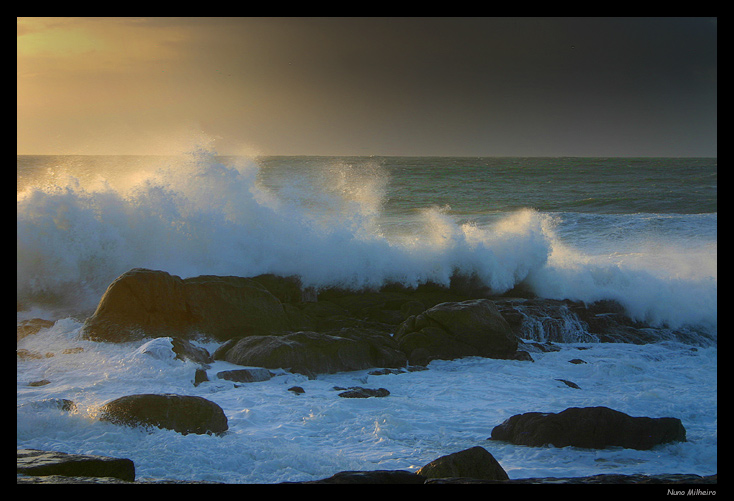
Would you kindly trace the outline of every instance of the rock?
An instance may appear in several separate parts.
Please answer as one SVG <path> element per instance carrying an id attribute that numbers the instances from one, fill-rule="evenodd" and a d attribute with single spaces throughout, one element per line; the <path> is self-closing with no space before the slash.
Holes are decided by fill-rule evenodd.
<path id="1" fill-rule="evenodd" d="M 272 274 L 264 274 L 252 277 L 252 280 L 260 284 L 282 303 L 299 303 L 305 300 L 306 295 L 303 291 L 300 278 L 296 276 L 289 276 L 285 277 Z"/>
<path id="2" fill-rule="evenodd" d="M 518 342 L 509 325 L 491 301 L 487 299 L 478 299 L 459 302 L 441 303 L 416 316 L 408 318 L 399 328 L 395 338 L 401 350 L 406 353 L 409 363 L 423 365 L 433 359 L 451 359 L 469 356 L 478 356 L 504 359 L 513 357 L 517 350 Z"/>
<path id="3" fill-rule="evenodd" d="M 201 383 L 209 381 L 209 379 L 206 370 L 203 368 L 197 368 L 195 372 L 193 384 L 196 387 L 200 385 Z"/>
<path id="4" fill-rule="evenodd" d="M 237 382 L 259 382 L 266 381 L 272 378 L 274 374 L 268 370 L 263 368 L 251 368 L 247 369 L 240 369 L 217 372 L 217 378 Z"/>
<path id="5" fill-rule="evenodd" d="M 109 477 L 132 482 L 135 478 L 135 468 L 133 462 L 128 459 L 91 455 L 68 454 L 61 452 L 44 451 L 32 449 L 17 449 L 17 473 L 35 476 L 44 476 L 53 475 L 67 477 Z"/>
<path id="6" fill-rule="evenodd" d="M 346 391 L 337 396 L 344 398 L 360 398 L 381 397 L 385 397 L 390 395 L 390 393 L 387 389 L 383 388 L 374 389 L 359 387 L 351 387 Z"/>
<path id="7" fill-rule="evenodd" d="M 581 388 L 575 383 L 571 381 L 563 379 L 558 379 L 557 377 L 556 381 L 559 381 L 563 383 L 572 388 L 579 389 Z"/>
<path id="8" fill-rule="evenodd" d="M 111 477 L 94 477 L 50 475 L 44 476 L 28 476 L 18 475 L 16 482 L 18 484 L 41 484 L 45 485 L 70 484 L 130 484 L 131 482 Z"/>
<path id="9" fill-rule="evenodd" d="M 517 350 L 515 353 L 507 357 L 508 360 L 527 361 L 534 362 L 534 360 L 531 355 L 527 351 L 521 350 Z"/>
<path id="10" fill-rule="evenodd" d="M 556 414 L 533 412 L 513 416 L 492 430 L 491 439 L 506 441 L 517 445 L 540 446 L 550 444 L 556 447 L 571 446 L 598 449 L 615 446 L 643 450 L 647 450 L 659 444 L 686 440 L 686 431 L 679 419 L 668 417 L 661 418 L 639 417 L 632 417 L 624 413 L 604 407 L 589 407 L 585 408 L 570 408 Z"/>
<path id="11" fill-rule="evenodd" d="M 332 333 L 322 333 L 303 331 L 277 336 L 250 336 L 221 346 L 214 354 L 215 359 L 246 366 L 263 367 L 273 369 L 281 368 L 308 375 L 316 373 L 332 373 L 365 369 L 376 367 L 401 367 L 406 365 L 405 356 L 389 336 L 380 332 L 356 329 L 343 329 Z"/>
<path id="12" fill-rule="evenodd" d="M 137 352 L 145 354 L 157 359 L 164 360 L 172 360 L 174 359 L 184 361 L 189 360 L 202 365 L 206 366 L 213 361 L 212 357 L 206 349 L 195 346 L 188 340 L 176 337 L 159 337 L 148 341 L 138 348 Z"/>
<path id="13" fill-rule="evenodd" d="M 17 341 L 18 341 L 27 336 L 35 334 L 42 329 L 52 327 L 56 322 L 38 318 L 33 318 L 35 319 L 23 320 L 17 324 Z"/>
<path id="14" fill-rule="evenodd" d="M 324 479 L 314 481 L 294 482 L 292 483 L 313 484 L 423 484 L 425 480 L 422 476 L 408 471 L 400 470 L 377 470 L 373 471 L 345 471 L 337 473 L 331 477 Z"/>
<path id="15" fill-rule="evenodd" d="M 22 360 L 30 360 L 46 358 L 50 358 L 55 355 L 52 353 L 47 353 L 43 355 L 35 351 L 24 349 L 16 349 L 16 356 Z"/>
<path id="16" fill-rule="evenodd" d="M 248 278 L 205 276 L 182 279 L 164 272 L 137 268 L 129 271 L 117 278 L 107 289 L 93 315 L 85 321 L 82 331 L 86 338 L 99 341 L 124 342 L 145 337 L 162 337 L 167 336 L 187 338 L 203 335 L 222 340 L 249 335 L 260 335 L 288 330 L 288 320 L 280 301 L 258 282 Z"/>
<path id="17" fill-rule="evenodd" d="M 222 409 L 215 403 L 198 396 L 184 396 L 173 394 L 138 394 L 121 397 L 102 406 L 100 410 L 100 420 L 122 425 L 135 426 L 155 427 L 174 430 L 185 435 L 189 433 L 202 434 L 220 434 L 228 429 L 227 419 Z"/>
<path id="18" fill-rule="evenodd" d="M 295 394 L 303 394 L 306 392 L 305 391 L 302 387 L 298 386 L 294 386 L 287 389 L 290 391 Z"/>
<path id="19" fill-rule="evenodd" d="M 67 412 L 75 412 L 77 409 L 77 405 L 72 400 L 60 398 L 49 398 L 36 401 L 28 402 L 24 404 L 18 405 L 18 408 L 28 407 L 39 410 L 46 409 L 55 409 Z"/>
<path id="20" fill-rule="evenodd" d="M 556 352 L 561 350 L 562 348 L 550 342 L 539 343 L 541 342 L 524 341 L 518 340 L 518 349 L 522 349 L 529 352 L 536 353 L 541 353 Z"/>
<path id="21" fill-rule="evenodd" d="M 383 369 L 379 369 L 371 371 L 368 372 L 368 375 L 380 375 L 399 374 L 405 372 L 407 372 L 403 369 L 397 369 L 385 368 Z"/>
<path id="22" fill-rule="evenodd" d="M 587 362 L 581 359 L 576 358 L 576 359 L 569 360 L 569 363 L 578 365 L 581 364 L 587 364 Z"/>
<path id="23" fill-rule="evenodd" d="M 441 457 L 429 463 L 418 470 L 417 474 L 427 478 L 460 477 L 467 477 L 486 480 L 508 480 L 509 476 L 493 456 L 484 448 L 477 446 L 468 449 Z"/>
<path id="24" fill-rule="evenodd" d="M 188 360 L 205 366 L 213 361 L 213 357 L 211 355 L 205 348 L 195 346 L 190 342 L 188 340 L 177 337 L 173 337 L 171 340 L 173 352 L 176 354 L 175 358 L 183 361 Z"/>

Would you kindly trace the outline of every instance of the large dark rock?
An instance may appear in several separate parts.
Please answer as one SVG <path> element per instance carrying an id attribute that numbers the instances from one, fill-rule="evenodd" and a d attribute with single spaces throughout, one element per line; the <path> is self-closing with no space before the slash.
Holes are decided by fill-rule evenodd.
<path id="1" fill-rule="evenodd" d="M 33 476 L 91 477 L 100 477 L 113 478 L 128 481 L 135 481 L 135 469 L 133 461 L 129 459 L 90 455 L 67 454 L 62 452 L 46 451 L 31 449 L 17 449 L 17 473 Z"/>
<path id="2" fill-rule="evenodd" d="M 517 338 L 512 332 L 508 324 L 490 299 L 478 299 L 458 302 L 441 303 L 416 316 L 409 317 L 399 328 L 395 338 L 401 350 L 405 352 L 411 364 L 424 365 L 432 359 L 451 359 L 469 356 L 477 356 L 506 359 L 515 357 L 518 345 Z"/>
<path id="3" fill-rule="evenodd" d="M 201 397 L 170 394 L 136 394 L 122 397 L 107 403 L 100 410 L 100 420 L 107 421 L 122 425 L 135 426 L 155 427 L 174 430 L 185 435 L 189 433 L 200 434 L 221 434 L 228 429 L 227 419 L 222 409 L 215 403 Z"/>
<path id="4" fill-rule="evenodd" d="M 312 484 L 424 484 L 425 478 L 412 472 L 401 470 L 376 470 L 374 471 L 345 471 L 336 473 L 331 477 L 315 481 L 293 482 L 284 482 L 287 483 Z"/>
<path id="5" fill-rule="evenodd" d="M 106 290 L 95 312 L 84 324 L 83 333 L 90 340 L 123 342 L 144 337 L 158 337 L 169 336 L 185 338 L 201 334 L 220 340 L 249 335 L 260 335 L 289 330 L 288 319 L 281 302 L 262 285 L 253 279 L 236 277 L 203 276 L 184 279 L 164 272 L 144 269 L 134 269 L 117 278 Z"/>
<path id="6" fill-rule="evenodd" d="M 508 480 L 509 476 L 493 456 L 484 448 L 478 446 L 441 457 L 429 463 L 416 472 L 426 478 L 465 477 L 487 480 Z"/>
<path id="7" fill-rule="evenodd" d="M 518 445 L 535 446 L 552 445 L 556 447 L 572 446 L 598 449 L 615 446 L 643 450 L 649 449 L 659 444 L 686 440 L 686 431 L 679 419 L 668 417 L 661 418 L 639 417 L 632 417 L 624 413 L 604 407 L 589 407 L 585 408 L 570 408 L 558 413 L 548 413 L 532 412 L 513 416 L 492 430 L 491 439 L 510 442 Z"/>
<path id="8" fill-rule="evenodd" d="M 406 358 L 389 336 L 380 332 L 356 329 L 343 329 L 332 333 L 321 333 L 306 331 L 291 333 L 279 336 L 251 336 L 224 344 L 214 354 L 214 358 L 240 365 L 275 369 L 280 368 L 308 375 L 323 373 L 332 373 L 365 369 L 376 367 L 402 367 L 406 365 Z"/>

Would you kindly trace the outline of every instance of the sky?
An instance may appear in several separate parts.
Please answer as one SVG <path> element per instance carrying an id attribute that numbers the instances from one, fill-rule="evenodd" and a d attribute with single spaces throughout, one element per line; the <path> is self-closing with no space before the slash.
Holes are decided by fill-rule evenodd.
<path id="1" fill-rule="evenodd" d="M 220 154 L 278 155 L 527 156 L 717 156 L 717 19 L 711 18 L 70 18 L 17 18 L 17 154 L 170 154 L 203 143 Z"/>

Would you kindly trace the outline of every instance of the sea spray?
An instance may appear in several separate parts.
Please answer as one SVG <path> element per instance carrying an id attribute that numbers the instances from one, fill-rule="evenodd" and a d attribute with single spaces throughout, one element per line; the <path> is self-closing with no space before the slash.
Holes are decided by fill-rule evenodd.
<path id="1" fill-rule="evenodd" d="M 495 230 L 457 222 L 442 210 L 425 210 L 418 219 L 419 229 L 412 236 L 392 239 L 381 233 L 377 220 L 386 180 L 376 169 L 370 177 L 346 167 L 325 169 L 331 177 L 316 179 L 333 185 L 315 192 L 312 185 L 297 193 L 298 183 L 289 183 L 276 193 L 259 184 L 254 163 L 234 168 L 198 154 L 194 161 L 188 160 L 160 170 L 123 192 L 109 187 L 89 190 L 77 182 L 56 189 L 29 189 L 18 200 L 18 294 L 19 298 L 86 293 L 98 296 L 116 276 L 133 267 L 159 268 L 184 277 L 205 274 L 249 276 L 266 273 L 300 276 L 306 286 L 378 287 L 388 281 L 417 285 L 428 280 L 446 284 L 454 272 L 478 273 L 489 286 L 501 292 L 512 287 L 532 269 L 544 264 L 549 246 L 535 212 L 525 210 Z"/>
<path id="2" fill-rule="evenodd" d="M 554 159 L 306 157 L 223 158 L 205 148 L 180 157 L 18 157 L 17 248 L 19 318 L 58 318 L 54 325 L 18 340 L 18 349 L 42 355 L 17 360 L 17 447 L 131 458 L 140 477 L 244 483 L 317 480 L 345 470 L 399 469 L 413 471 L 435 459 L 482 443 L 513 478 L 622 474 L 717 473 L 717 344 L 691 342 L 677 336 L 644 344 L 600 343 L 576 330 L 578 318 L 563 310 L 564 299 L 614 299 L 632 315 L 668 324 L 708 326 L 716 333 L 716 161 L 709 159 Z M 86 304 L 93 308 L 112 279 L 134 267 L 156 268 L 184 277 L 205 274 L 255 275 L 260 273 L 299 274 L 309 285 L 377 286 L 388 280 L 414 285 L 429 281 L 448 284 L 457 271 L 479 278 L 498 292 L 520 283 L 523 292 L 560 300 L 556 322 L 533 326 L 535 340 L 555 340 L 559 351 L 532 351 L 533 362 L 473 357 L 432 361 L 425 371 L 371 376 L 368 370 L 308 377 L 283 371 L 271 379 L 241 388 L 214 375 L 237 367 L 222 361 L 212 363 L 209 381 L 193 386 L 197 363 L 175 359 L 164 339 L 115 344 L 89 341 L 80 336 L 85 315 L 67 316 Z M 689 440 L 645 452 L 625 449 L 531 448 L 487 441 L 492 428 L 514 414 L 604 405 L 634 416 L 676 416 L 684 422 Z M 224 437 L 182 435 L 172 431 L 121 427 L 98 421 L 96 411 L 109 400 L 134 393 L 196 394 L 223 407 L 231 429 Z M 334 386 L 387 387 L 389 397 L 357 400 L 337 398 Z M 204 340 L 201 344 L 212 353 L 220 344 Z M 296 384 L 305 390 L 298 396 L 287 390 Z M 529 313 L 528 324 L 546 317 Z M 58 309 L 49 316 L 38 305 Z M 57 404 L 74 401 L 73 411 Z M 568 387 L 560 379 L 574 382 L 580 389 Z"/>
<path id="3" fill-rule="evenodd" d="M 159 269 L 183 277 L 207 274 L 250 276 L 266 273 L 300 276 L 306 287 L 376 288 L 389 281 L 415 286 L 429 281 L 446 285 L 456 273 L 477 277 L 498 295 L 521 284 L 543 297 L 591 302 L 606 298 L 620 302 L 635 319 L 669 326 L 699 325 L 716 330 L 716 213 L 676 214 L 664 198 L 654 199 L 649 187 L 640 195 L 639 208 L 649 208 L 655 199 L 663 213 L 629 212 L 635 208 L 632 197 L 613 207 L 614 196 L 602 207 L 615 212 L 575 212 L 577 193 L 592 189 L 597 200 L 603 198 L 603 182 L 589 183 L 583 158 L 575 164 L 553 159 L 533 161 L 531 169 L 522 166 L 528 159 L 410 159 L 354 157 L 294 157 L 270 158 L 220 157 L 208 148 L 200 148 L 187 155 L 164 157 L 80 157 L 39 160 L 33 175 L 20 175 L 17 205 L 17 297 L 24 310 L 36 304 L 85 311 L 93 309 L 110 281 L 133 267 Z M 688 196 L 703 196 L 699 211 L 710 208 L 710 176 L 701 177 L 706 185 L 692 189 L 675 184 L 680 177 L 667 175 L 659 180 L 680 200 Z M 545 185 L 573 177 L 574 169 L 582 170 L 565 199 L 558 189 L 545 192 Z M 647 164 L 636 164 L 626 174 L 633 195 L 636 170 Z M 628 167 L 615 163 L 616 184 Z M 49 163 L 58 164 L 51 178 L 42 172 Z M 543 162 L 562 162 L 563 169 L 543 168 Z M 659 176 L 655 162 L 651 162 L 649 177 Z M 561 211 L 542 210 L 552 205 Z"/>

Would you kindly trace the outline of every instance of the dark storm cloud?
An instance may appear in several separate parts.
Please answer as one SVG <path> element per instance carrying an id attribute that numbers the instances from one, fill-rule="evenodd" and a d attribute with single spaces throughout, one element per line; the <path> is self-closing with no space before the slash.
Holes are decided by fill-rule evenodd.
<path id="1" fill-rule="evenodd" d="M 710 19 L 530 19 L 526 18 L 330 19 L 239 20 L 243 33 L 257 34 L 249 43 L 260 42 L 246 58 L 260 58 L 257 79 L 291 81 L 279 98 L 290 103 L 294 112 L 317 113 L 308 103 L 316 103 L 325 120 L 313 114 L 310 126 L 327 133 L 332 123 L 344 132 L 352 130 L 362 134 L 362 146 L 379 151 L 380 145 L 370 142 L 398 137 L 393 147 L 409 152 L 499 154 L 716 154 L 716 23 Z M 351 143 L 357 146 L 361 141 L 358 133 Z M 310 136 L 305 129 L 293 135 Z M 309 120 L 294 120 L 302 126 Z"/>
<path id="2" fill-rule="evenodd" d="M 703 18 L 105 18 L 85 21 L 85 25 L 115 25 L 115 41 L 123 46 L 126 74 L 117 73 L 109 80 L 107 106 L 96 101 L 94 124 L 84 131 L 104 130 L 104 119 L 126 122 L 133 131 L 192 122 L 221 140 L 222 148 L 246 141 L 263 153 L 285 154 L 510 155 L 658 155 L 663 156 L 716 155 L 717 79 L 717 20 Z M 18 111 L 23 130 L 39 130 L 54 122 L 52 106 L 44 106 L 43 122 L 35 125 Z M 89 87 L 71 102 L 85 104 L 91 95 Z M 57 89 L 61 75 L 55 73 L 47 89 Z M 39 95 L 49 95 L 36 80 Z M 83 116 L 74 116 L 75 123 L 84 124 Z"/>

